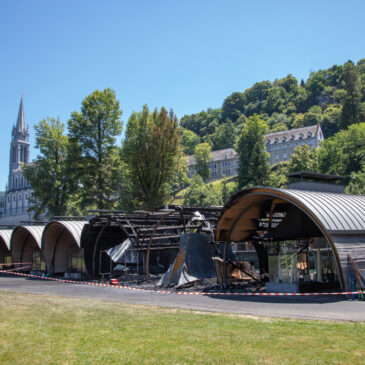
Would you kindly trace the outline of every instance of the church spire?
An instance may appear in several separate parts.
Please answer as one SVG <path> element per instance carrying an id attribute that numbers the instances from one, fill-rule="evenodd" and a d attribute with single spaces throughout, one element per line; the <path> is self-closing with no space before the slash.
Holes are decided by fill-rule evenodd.
<path id="1" fill-rule="evenodd" d="M 24 133 L 26 132 L 25 123 L 24 111 L 23 102 L 23 97 L 21 97 L 21 98 L 18 115 L 16 127 L 16 130 L 21 133 L 23 132 Z"/>

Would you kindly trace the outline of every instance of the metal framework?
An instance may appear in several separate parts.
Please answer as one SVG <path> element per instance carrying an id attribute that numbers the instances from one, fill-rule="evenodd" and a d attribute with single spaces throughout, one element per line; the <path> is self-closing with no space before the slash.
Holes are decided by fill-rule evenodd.
<path id="1" fill-rule="evenodd" d="M 255 236 L 259 236 L 265 224 L 271 230 L 273 219 L 283 219 L 274 215 L 276 204 L 289 204 L 299 209 L 307 217 L 326 239 L 332 249 L 334 254 L 342 288 L 348 288 L 348 255 L 352 256 L 353 262 L 361 269 L 365 269 L 365 196 L 360 196 L 284 189 L 264 188 L 258 187 L 243 190 L 234 195 L 226 205 L 218 221 L 216 232 L 216 241 L 225 241 L 224 259 L 227 246 L 230 242 L 239 242 Z M 262 219 L 263 210 L 268 214 Z M 265 206 L 265 202 L 269 202 L 270 206 Z"/>
<path id="2" fill-rule="evenodd" d="M 90 220 L 87 230 L 83 233 L 82 242 L 82 247 L 92 246 L 92 253 L 85 254 L 88 261 L 89 274 L 93 276 L 97 275 L 97 256 L 98 252 L 106 249 L 99 244 L 105 232 L 112 230 L 119 230 L 120 242 L 128 238 L 132 240 L 134 248 L 143 259 L 144 273 L 148 276 L 150 273 L 150 259 L 152 251 L 178 250 L 180 235 L 188 231 L 198 231 L 202 229 L 204 225 L 208 223 L 214 227 L 217 222 L 221 207 L 210 208 L 184 207 L 171 206 L 165 208 L 164 211 L 150 212 L 141 211 L 130 214 L 102 214 Z M 197 211 L 204 215 L 204 219 L 196 222 L 192 221 Z M 91 242 L 90 231 L 95 236 L 95 240 Z M 111 242 L 109 248 L 116 244 Z"/>

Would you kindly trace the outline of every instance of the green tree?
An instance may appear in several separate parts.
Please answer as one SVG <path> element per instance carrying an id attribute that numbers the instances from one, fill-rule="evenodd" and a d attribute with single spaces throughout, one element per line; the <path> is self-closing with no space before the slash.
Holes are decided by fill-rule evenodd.
<path id="1" fill-rule="evenodd" d="M 350 125 L 347 130 L 343 130 L 339 132 L 332 137 L 324 140 L 321 145 L 318 151 L 318 161 L 321 172 L 326 173 L 348 176 L 355 172 L 361 171 L 365 163 L 365 123 L 363 123 Z"/>
<path id="2" fill-rule="evenodd" d="M 186 115 L 180 119 L 180 123 L 181 127 L 192 131 L 197 134 L 201 138 L 209 134 L 213 134 L 216 127 L 220 124 L 222 119 L 221 117 L 221 113 L 220 109 L 214 109 L 208 108 L 207 111 L 203 111 L 199 113 L 190 115 Z"/>
<path id="3" fill-rule="evenodd" d="M 96 90 L 82 101 L 81 112 L 74 111 L 68 124 L 70 140 L 79 146 L 79 167 L 82 172 L 81 183 L 83 187 L 83 206 L 96 207 L 99 209 L 109 209 L 113 207 L 116 200 L 115 192 L 116 186 L 116 176 L 119 165 L 118 151 L 115 145 L 115 137 L 121 134 L 122 130 L 122 124 L 120 117 L 122 113 L 119 102 L 116 98 L 115 92 L 111 89 L 107 88 L 102 91 Z"/>
<path id="4" fill-rule="evenodd" d="M 217 127 L 216 128 L 214 133 L 212 137 L 213 145 L 213 149 L 216 150 L 222 149 L 229 148 L 233 147 L 236 141 L 237 137 L 237 130 L 235 126 L 232 121 L 228 119 L 226 122 Z"/>
<path id="5" fill-rule="evenodd" d="M 269 166 L 268 161 L 269 155 L 266 151 L 264 144 L 264 136 L 268 128 L 265 122 L 260 119 L 258 115 L 249 117 L 244 126 L 236 146 L 236 150 L 239 156 L 239 169 L 238 182 L 239 188 L 255 185 L 263 185 L 267 182 L 269 174 Z"/>
<path id="6" fill-rule="evenodd" d="M 206 207 L 214 205 L 222 205 L 222 197 L 221 193 L 217 188 L 216 190 L 212 184 L 204 184 L 201 175 L 195 175 L 192 180 L 192 182 L 185 194 L 184 201 L 184 206 L 191 206 Z"/>
<path id="7" fill-rule="evenodd" d="M 183 129 L 182 132 L 182 142 L 181 142 L 183 147 L 184 153 L 188 155 L 192 155 L 194 152 L 195 146 L 199 144 L 201 140 L 199 136 L 195 133 L 192 131 L 187 129 Z"/>
<path id="8" fill-rule="evenodd" d="M 173 112 L 168 113 L 166 109 L 162 107 L 159 112 L 156 108 L 151 114 L 146 104 L 141 112 L 134 112 L 129 119 L 122 147 L 122 157 L 127 167 L 129 176 L 132 182 L 132 190 L 131 195 L 135 201 L 139 201 L 144 209 L 152 210 L 157 206 L 163 205 L 170 196 L 173 182 L 180 168 L 181 160 L 183 157 L 182 148 L 180 143 L 181 139 L 177 119 Z"/>
<path id="9" fill-rule="evenodd" d="M 223 204 L 226 204 L 228 201 L 230 197 L 230 192 L 229 188 L 227 184 L 227 180 L 225 178 L 222 183 L 222 200 Z"/>
<path id="10" fill-rule="evenodd" d="M 342 109 L 341 116 L 341 127 L 344 128 L 352 124 L 362 122 L 364 117 L 363 105 L 361 102 L 362 97 L 361 88 L 361 80 L 359 76 L 358 71 L 352 61 L 347 61 L 344 66 L 344 89 L 346 90 L 346 94 Z"/>
<path id="11" fill-rule="evenodd" d="M 238 92 L 234 92 L 224 100 L 222 107 L 222 117 L 223 121 L 230 120 L 234 123 L 236 123 L 237 119 L 244 113 L 245 99 L 243 93 Z"/>
<path id="12" fill-rule="evenodd" d="M 289 171 L 290 172 L 310 171 L 314 172 L 318 172 L 318 165 L 316 151 L 314 148 L 310 148 L 306 143 L 301 146 L 297 146 L 291 156 L 291 159 L 288 165 Z"/>
<path id="13" fill-rule="evenodd" d="M 365 195 L 365 165 L 364 165 L 361 171 L 351 173 L 350 178 L 349 184 L 347 186 L 345 192 L 351 194 L 356 194 Z"/>
<path id="14" fill-rule="evenodd" d="M 30 209 L 35 212 L 35 216 L 45 213 L 49 216 L 59 216 L 69 213 L 69 204 L 72 200 L 72 195 L 74 191 L 76 183 L 71 180 L 68 159 L 69 142 L 67 137 L 64 133 L 64 124 L 58 119 L 49 118 L 41 120 L 40 123 L 34 126 L 36 134 L 36 148 L 39 148 L 40 153 L 32 164 L 28 165 L 23 165 L 23 170 L 24 176 L 33 188 L 33 194 L 30 198 Z"/>
<path id="15" fill-rule="evenodd" d="M 194 153 L 194 157 L 196 161 L 196 171 L 202 178 L 205 181 L 209 179 L 210 173 L 209 163 L 211 162 L 212 158 L 211 147 L 208 143 L 204 142 L 205 143 L 198 144 L 195 148 Z"/>
<path id="16" fill-rule="evenodd" d="M 323 117 L 321 123 L 321 128 L 325 137 L 328 138 L 332 136 L 339 131 L 339 124 L 341 112 L 341 108 L 335 104 L 330 104 L 325 110 L 323 114 Z"/>
<path id="17" fill-rule="evenodd" d="M 254 84 L 251 88 L 246 89 L 243 94 L 245 102 L 244 109 L 244 113 L 247 117 L 255 114 L 259 114 L 263 112 L 263 106 L 266 99 L 268 95 L 269 90 L 272 86 L 272 83 L 269 81 L 261 81 L 263 82 L 258 82 Z"/>
<path id="18" fill-rule="evenodd" d="M 268 183 L 268 186 L 278 188 L 283 188 L 287 187 L 288 181 L 287 175 L 289 171 L 288 168 L 288 161 L 282 161 L 272 166 L 270 172 Z"/>

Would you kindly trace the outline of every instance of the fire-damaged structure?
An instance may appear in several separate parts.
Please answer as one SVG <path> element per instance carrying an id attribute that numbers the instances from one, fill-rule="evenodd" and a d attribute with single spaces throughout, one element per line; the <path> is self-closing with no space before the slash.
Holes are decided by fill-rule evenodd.
<path id="1" fill-rule="evenodd" d="M 189 232 L 203 230 L 207 223 L 215 225 L 221 208 L 203 208 L 204 217 L 196 213 L 197 208 L 169 207 L 163 211 L 151 212 L 140 211 L 133 214 L 101 214 L 93 218 L 84 226 L 81 238 L 81 246 L 84 255 L 86 271 L 90 277 L 97 278 L 112 274 L 116 271 L 148 275 L 152 273 L 164 273 L 176 257 L 179 247 L 179 242 L 181 234 Z"/>
<path id="2" fill-rule="evenodd" d="M 350 273 L 355 272 L 360 279 L 365 272 L 365 196 L 361 196 L 286 189 L 264 188 L 257 187 L 243 190 L 233 195 L 224 208 L 217 224 L 215 239 L 225 244 L 225 253 L 232 242 L 247 242 L 255 248 L 259 261 L 260 279 L 265 282 L 267 291 L 280 292 L 290 292 L 337 289 L 341 288 L 347 290 L 351 288 Z M 227 266 L 225 262 L 224 280 L 227 280 Z"/>

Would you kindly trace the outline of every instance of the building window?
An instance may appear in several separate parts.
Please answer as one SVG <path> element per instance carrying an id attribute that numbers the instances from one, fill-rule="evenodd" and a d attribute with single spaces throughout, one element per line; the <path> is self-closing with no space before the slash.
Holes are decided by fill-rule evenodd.
<path id="1" fill-rule="evenodd" d="M 19 195 L 19 202 L 21 199 L 21 195 Z"/>

